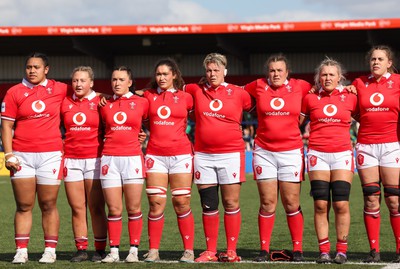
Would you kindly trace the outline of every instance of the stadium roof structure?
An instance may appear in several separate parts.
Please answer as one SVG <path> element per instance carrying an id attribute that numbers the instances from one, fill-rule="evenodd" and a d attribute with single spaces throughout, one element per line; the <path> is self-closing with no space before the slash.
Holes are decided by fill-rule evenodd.
<path id="1" fill-rule="evenodd" d="M 37 27 L 0 27 L 0 56 L 25 56 L 33 50 L 45 52 L 49 55 L 88 55 L 94 57 L 111 66 L 116 55 L 196 54 L 206 54 L 215 51 L 232 54 L 245 63 L 251 54 L 270 52 L 271 53 L 283 51 L 297 53 L 317 52 L 366 51 L 373 45 L 384 44 L 392 46 L 396 50 L 400 50 L 400 18 L 387 19 L 350 20 L 332 21 L 301 22 L 206 24 L 154 25 L 102 26 L 59 26 Z"/>

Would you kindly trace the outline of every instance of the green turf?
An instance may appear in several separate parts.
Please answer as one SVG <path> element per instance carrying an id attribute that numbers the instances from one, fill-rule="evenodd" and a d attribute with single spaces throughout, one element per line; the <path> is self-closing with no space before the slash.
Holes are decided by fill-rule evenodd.
<path id="1" fill-rule="evenodd" d="M 242 256 L 245 262 L 238 264 L 187 264 L 169 263 L 147 264 L 117 264 L 111 265 L 86 262 L 79 264 L 71 264 L 69 260 L 75 251 L 70 219 L 70 210 L 66 199 L 64 187 L 61 188 L 58 203 L 61 225 L 57 250 L 57 263 L 52 265 L 40 265 L 37 261 L 40 257 L 44 247 L 43 242 L 43 234 L 40 222 L 40 213 L 36 205 L 34 213 L 34 221 L 29 248 L 29 262 L 25 265 L 14 265 L 10 264 L 14 254 L 14 241 L 13 220 L 15 207 L 9 177 L 0 177 L 1 216 L 0 221 L 1 232 L 0 237 L 0 268 L 105 268 L 159 268 L 241 268 L 320 268 L 321 265 L 311 264 L 318 255 L 318 247 L 313 225 L 313 208 L 312 199 L 309 195 L 309 181 L 304 181 L 302 189 L 301 204 L 305 220 L 303 249 L 306 260 L 310 262 L 305 264 L 275 263 L 260 264 L 250 263 L 257 254 L 259 249 L 257 219 L 259 201 L 256 185 L 249 174 L 247 182 L 243 184 L 241 196 L 242 227 L 238 245 L 238 254 Z M 351 264 L 341 265 L 347 268 L 382 268 L 386 265 L 366 265 L 358 263 L 365 257 L 369 249 L 362 217 L 362 209 L 363 205 L 359 179 L 355 175 L 351 196 L 351 225 L 348 257 Z M 161 259 L 170 261 L 179 259 L 182 252 L 182 245 L 176 222 L 176 218 L 169 199 L 167 209 L 164 231 L 160 249 Z M 272 237 L 271 249 L 291 249 L 291 243 L 290 236 L 282 206 L 278 206 L 275 227 Z M 381 256 L 384 262 L 388 262 L 394 258 L 395 241 L 389 223 L 387 207 L 382 205 L 381 250 Z M 194 187 L 192 198 L 192 208 L 195 218 L 196 227 L 195 250 L 196 255 L 205 249 L 205 242 L 202 227 L 199 197 Z M 124 226 L 120 249 L 122 259 L 126 255 L 129 247 L 126 220 L 126 215 L 124 215 Z M 141 244 L 139 250 L 140 257 L 144 254 L 148 248 L 147 235 L 147 222 L 145 217 Z M 225 239 L 222 222 L 220 226 L 219 250 L 224 250 L 225 244 Z M 331 244 L 333 250 L 335 245 L 334 226 L 331 222 Z M 148 209 L 147 199 L 143 195 L 143 212 L 146 217 Z M 89 250 L 93 251 L 92 234 L 89 234 L 90 244 Z M 339 265 L 323 265 L 329 268 L 339 268 Z M 333 215 L 330 220 L 334 220 Z"/>

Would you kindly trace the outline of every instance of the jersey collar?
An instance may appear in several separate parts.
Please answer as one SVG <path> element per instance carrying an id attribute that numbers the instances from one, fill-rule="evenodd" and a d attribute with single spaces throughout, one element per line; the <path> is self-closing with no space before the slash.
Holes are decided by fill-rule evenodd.
<path id="1" fill-rule="evenodd" d="M 384 74 L 383 77 L 385 77 L 386 79 L 390 79 L 389 78 L 391 75 L 392 74 L 388 72 Z M 369 79 L 370 79 L 374 78 L 373 74 L 370 74 L 368 78 Z"/>
<path id="2" fill-rule="evenodd" d="M 207 90 L 213 90 L 217 91 L 215 90 L 219 89 L 220 86 L 226 87 L 228 84 L 229 83 L 223 82 L 218 86 L 215 88 L 213 87 L 207 82 L 205 85 L 204 89 Z"/>
<path id="3" fill-rule="evenodd" d="M 335 94 L 333 93 L 337 92 L 341 93 L 344 89 L 344 86 L 342 85 L 338 85 L 338 87 L 336 87 L 331 93 L 327 93 L 321 86 L 318 92 L 320 96 L 323 95 L 327 96 L 330 95 Z"/>
<path id="4" fill-rule="evenodd" d="M 82 99 L 86 99 L 90 101 L 91 100 L 96 97 L 96 92 L 92 90 L 90 94 Z M 73 99 L 74 100 L 80 99 L 75 95 L 75 92 L 72 97 Z"/>
<path id="5" fill-rule="evenodd" d="M 27 80 L 24 78 L 23 77 L 22 84 L 25 86 L 30 89 L 34 89 L 33 88 L 40 85 L 46 87 L 48 83 L 48 80 L 46 79 L 41 83 L 37 85 L 31 83 Z"/>
<path id="6" fill-rule="evenodd" d="M 178 91 L 177 90 L 173 88 L 166 90 L 162 90 L 159 86 L 157 89 L 157 93 L 160 94 L 164 92 L 170 92 L 174 93 Z"/>
<path id="7" fill-rule="evenodd" d="M 286 79 L 282 85 L 283 86 L 285 86 L 290 82 Z M 268 84 L 271 88 L 272 84 L 269 78 L 268 77 L 267 81 Z"/>
<path id="8" fill-rule="evenodd" d="M 127 98 L 129 98 L 134 95 L 133 93 L 129 91 L 129 92 L 125 94 L 122 96 L 121 97 Z M 118 96 L 114 94 L 113 97 L 114 100 L 119 99 L 117 98 L 121 98 Z"/>

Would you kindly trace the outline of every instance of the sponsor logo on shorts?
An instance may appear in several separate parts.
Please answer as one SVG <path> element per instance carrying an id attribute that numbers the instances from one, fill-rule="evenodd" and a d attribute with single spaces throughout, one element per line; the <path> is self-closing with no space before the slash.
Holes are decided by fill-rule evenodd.
<path id="1" fill-rule="evenodd" d="M 197 180 L 200 179 L 201 173 L 198 171 L 195 172 L 195 177 Z"/>
<path id="2" fill-rule="evenodd" d="M 153 167 L 154 165 L 154 160 L 151 158 L 147 158 L 145 163 L 147 168 L 149 169 Z"/>
<path id="3" fill-rule="evenodd" d="M 315 156 L 310 156 L 309 160 L 310 166 L 314 167 L 317 163 L 317 157 Z"/>
<path id="4" fill-rule="evenodd" d="M 63 176 L 66 177 L 67 177 L 68 173 L 68 168 L 66 167 L 64 167 L 63 172 Z"/>
<path id="5" fill-rule="evenodd" d="M 107 175 L 109 167 L 108 165 L 103 165 L 101 169 L 103 175 Z"/>
<path id="6" fill-rule="evenodd" d="M 260 175 L 262 172 L 262 167 L 260 166 L 256 166 L 255 171 L 256 169 L 256 173 Z"/>
<path id="7" fill-rule="evenodd" d="M 359 165 L 363 165 L 364 163 L 364 156 L 362 154 L 358 154 L 357 159 L 357 161 Z"/>

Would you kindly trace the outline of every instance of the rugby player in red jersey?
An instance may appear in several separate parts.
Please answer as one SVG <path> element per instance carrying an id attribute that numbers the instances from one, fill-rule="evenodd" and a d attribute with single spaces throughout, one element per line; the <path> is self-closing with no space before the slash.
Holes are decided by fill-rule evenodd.
<path id="1" fill-rule="evenodd" d="M 304 261 L 302 248 L 303 234 L 303 216 L 300 205 L 300 197 L 301 183 L 304 179 L 304 160 L 303 145 L 299 125 L 299 117 L 303 98 L 311 88 L 310 84 L 303 80 L 289 78 L 290 67 L 287 59 L 282 53 L 269 56 L 265 64 L 266 70 L 266 78 L 258 79 L 244 86 L 247 92 L 256 99 L 258 125 L 253 154 L 253 165 L 254 177 L 257 182 L 260 200 L 260 206 L 258 218 L 261 250 L 259 255 L 254 260 L 258 262 L 263 262 L 269 259 L 271 237 L 275 220 L 275 215 L 279 194 L 286 213 L 287 221 L 292 239 L 293 249 L 293 261 Z"/>
<path id="2" fill-rule="evenodd" d="M 42 215 L 42 225 L 45 243 L 45 250 L 39 262 L 44 263 L 54 263 L 56 259 L 56 248 L 58 240 L 59 222 L 59 216 L 56 204 L 61 178 L 62 148 L 62 141 L 60 129 L 60 110 L 61 104 L 67 94 L 67 85 L 53 80 L 47 79 L 47 75 L 50 69 L 47 56 L 36 52 L 29 55 L 25 63 L 25 77 L 22 82 L 10 88 L 7 92 L 2 104 L 1 116 L 2 120 L 2 140 L 5 153 L 6 166 L 11 172 L 11 179 L 16 205 L 16 211 L 14 220 L 16 252 L 12 263 L 22 264 L 28 262 L 28 246 L 32 224 L 32 212 L 37 194 L 38 202 Z"/>
<path id="3" fill-rule="evenodd" d="M 195 261 L 200 262 L 220 261 L 225 262 L 236 262 L 242 259 L 237 255 L 236 250 L 241 224 L 241 217 L 239 200 L 241 183 L 245 181 L 244 149 L 245 145 L 242 136 L 241 124 L 243 110 L 250 110 L 252 106 L 250 95 L 240 87 L 225 82 L 227 60 L 225 56 L 217 53 L 211 53 L 205 57 L 203 64 L 207 76 L 198 84 L 187 84 L 184 89 L 194 97 L 194 113 L 196 124 L 195 132 L 194 181 L 199 190 L 203 211 L 202 216 L 207 248 Z M 225 211 L 224 216 L 224 223 L 227 246 L 227 250 L 217 255 L 217 246 L 219 226 L 219 213 L 218 209 L 219 201 L 219 187 L 221 191 L 222 203 Z"/>
<path id="4" fill-rule="evenodd" d="M 142 120 L 147 118 L 148 108 L 149 107 L 147 99 L 137 96 L 130 92 L 130 88 L 133 84 L 132 72 L 130 68 L 122 66 L 114 69 L 112 74 L 111 83 L 114 95 L 100 110 L 102 118 L 105 124 L 105 140 L 101 160 L 101 171 L 100 178 L 104 196 L 108 209 L 108 231 L 109 237 L 110 253 L 101 261 L 105 263 L 113 263 L 119 261 L 119 248 L 122 229 L 123 195 L 125 199 L 125 205 L 128 216 L 128 226 L 130 246 L 129 253 L 124 262 L 138 262 L 138 250 L 142 229 L 141 197 L 145 174 L 142 150 L 138 138 L 139 133 L 141 129 Z"/>
<path id="5" fill-rule="evenodd" d="M 354 167 L 353 150 L 350 138 L 350 128 L 353 116 L 357 115 L 357 96 L 347 91 L 341 83 L 346 79 L 343 75 L 343 69 L 340 63 L 327 57 L 318 67 L 315 77 L 315 84 L 318 88 L 314 93 L 306 95 L 303 99 L 300 122 L 306 118 L 310 118 L 310 128 L 309 147 L 307 155 L 308 163 L 308 171 L 311 187 L 311 193 L 314 199 L 314 223 L 319 245 L 320 254 L 316 263 L 328 263 L 332 262 L 342 264 L 347 261 L 347 245 L 350 227 L 350 216 L 349 199 Z M 329 227 L 329 216 L 331 204 L 335 213 L 336 245 L 336 257 L 332 260 L 330 256 Z"/>
<path id="6" fill-rule="evenodd" d="M 72 87 L 74 94 L 64 99 L 61 109 L 62 118 L 65 129 L 64 152 L 64 167 L 63 172 L 66 192 L 69 204 L 72 211 L 72 224 L 75 243 L 77 251 L 70 262 L 80 262 L 88 259 L 87 249 L 88 243 L 87 212 L 87 207 L 89 208 L 94 238 L 94 244 L 96 251 L 91 260 L 99 263 L 105 256 L 105 251 L 107 236 L 107 223 L 105 211 L 105 205 L 100 180 L 100 158 L 103 145 L 103 128 L 100 116 L 98 102 L 99 104 L 100 98 L 92 88 L 94 84 L 94 73 L 91 67 L 87 66 L 79 66 L 72 71 Z"/>
<path id="7" fill-rule="evenodd" d="M 356 163 L 364 194 L 364 220 L 370 247 L 370 252 L 364 262 L 373 263 L 380 261 L 380 211 L 381 183 L 383 186 L 384 198 L 390 213 L 390 221 L 396 242 L 396 262 L 400 262 L 400 228 L 399 195 L 400 151 L 398 137 L 398 122 L 399 110 L 400 76 L 394 73 L 395 69 L 394 64 L 395 57 L 393 51 L 387 46 L 379 45 L 374 47 L 367 53 L 371 74 L 357 78 L 353 83 L 357 90 L 360 115 L 359 122 L 360 124 L 356 148 Z"/>
<path id="8" fill-rule="evenodd" d="M 159 249 L 164 223 L 164 212 L 166 205 L 168 184 L 171 190 L 173 207 L 177 216 L 179 230 L 184 246 L 184 252 L 179 262 L 194 262 L 193 248 L 194 238 L 194 220 L 190 205 L 193 163 L 193 152 L 191 143 L 186 133 L 188 113 L 193 109 L 193 97 L 182 90 L 184 82 L 177 64 L 173 59 L 167 58 L 157 62 L 154 69 L 154 74 L 150 84 L 150 88 L 144 92 L 144 97 L 149 101 L 149 123 L 150 137 L 147 147 L 145 160 L 146 170 L 146 191 L 149 202 L 148 226 L 149 246 L 149 251 L 146 255 L 145 262 L 154 262 L 160 260 Z"/>

